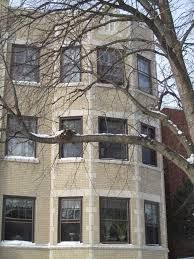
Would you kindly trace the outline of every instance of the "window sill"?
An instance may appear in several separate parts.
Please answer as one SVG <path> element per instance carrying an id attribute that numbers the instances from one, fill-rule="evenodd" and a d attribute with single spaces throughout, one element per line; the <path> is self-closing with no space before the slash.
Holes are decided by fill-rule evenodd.
<path id="1" fill-rule="evenodd" d="M 157 99 L 157 96 L 153 95 L 154 94 L 150 94 L 146 92 L 139 90 L 141 89 L 135 88 L 137 89 L 133 89 L 135 92 L 140 93 L 148 97 L 153 99 Z"/>
<path id="2" fill-rule="evenodd" d="M 24 247 L 22 246 L 28 247 L 35 246 L 36 244 L 32 242 L 28 241 L 12 240 L 4 240 L 0 241 L 0 246 L 17 246 L 17 247 L 19 246 Z"/>
<path id="3" fill-rule="evenodd" d="M 80 81 L 81 82 L 71 82 L 67 83 L 63 82 L 60 82 L 57 87 L 79 87 L 77 86 L 83 87 L 84 85 L 84 83 Z"/>
<path id="4" fill-rule="evenodd" d="M 13 83 L 17 85 L 24 86 L 33 86 L 40 87 L 40 83 L 39 82 L 27 81 L 20 81 L 12 80 Z"/>
<path id="5" fill-rule="evenodd" d="M 117 88 L 113 85 L 115 84 L 109 83 L 105 83 L 97 82 L 95 85 L 95 86 L 100 87 L 108 88 L 112 88 L 116 89 Z M 122 84 L 118 86 L 121 88 L 124 88 L 123 84 Z"/>
<path id="6" fill-rule="evenodd" d="M 141 167 L 153 170 L 160 172 L 161 172 L 161 168 L 160 168 L 157 166 L 152 165 L 144 164 L 140 162 L 139 164 L 140 166 Z"/>
<path id="7" fill-rule="evenodd" d="M 119 164 L 119 165 L 123 164 L 126 165 L 131 164 L 131 161 L 127 160 L 121 160 L 117 159 L 119 160 L 115 159 L 95 159 L 94 162 L 99 163 L 115 164 Z"/>
<path id="8" fill-rule="evenodd" d="M 84 158 L 80 157 L 66 157 L 68 158 L 63 158 L 57 159 L 57 163 L 59 164 L 68 163 L 77 163 L 84 162 Z"/>
<path id="9" fill-rule="evenodd" d="M 37 163 L 35 164 L 39 163 L 39 159 L 34 157 L 30 157 L 14 156 L 6 156 L 0 159 L 3 160 L 13 162 L 17 162 L 32 163 Z"/>
<path id="10" fill-rule="evenodd" d="M 161 250 L 165 249 L 165 248 L 158 244 L 151 244 L 149 245 L 145 245 L 144 244 L 143 249 L 152 250 Z"/>
<path id="11" fill-rule="evenodd" d="M 79 241 L 63 241 L 59 243 L 56 245 L 60 247 L 62 246 L 63 247 L 69 247 L 80 246 L 84 246 L 82 245 L 84 244 Z"/>

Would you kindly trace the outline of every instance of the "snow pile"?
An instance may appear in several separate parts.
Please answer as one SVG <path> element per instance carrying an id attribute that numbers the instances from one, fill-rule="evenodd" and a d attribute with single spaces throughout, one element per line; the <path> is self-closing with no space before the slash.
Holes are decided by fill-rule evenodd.
<path id="1" fill-rule="evenodd" d="M 191 154 L 189 158 L 187 160 L 190 164 L 194 164 L 194 154 Z"/>

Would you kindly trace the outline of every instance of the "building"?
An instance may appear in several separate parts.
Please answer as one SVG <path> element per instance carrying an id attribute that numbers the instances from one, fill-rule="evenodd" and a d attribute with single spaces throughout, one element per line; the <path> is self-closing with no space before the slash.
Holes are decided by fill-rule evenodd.
<path id="1" fill-rule="evenodd" d="M 153 52 L 149 52 L 123 57 L 124 44 L 114 44 L 114 48 L 102 47 L 109 39 L 114 40 L 135 36 L 152 40 L 153 36 L 145 25 L 133 23 L 121 23 L 107 24 L 106 29 L 99 29 L 90 32 L 82 39 L 81 43 L 66 47 L 72 37 L 78 33 L 82 25 L 75 32 L 71 30 L 70 36 L 64 36 L 63 25 L 58 24 L 47 39 L 48 33 L 59 17 L 55 14 L 39 18 L 34 22 L 25 17 L 28 11 L 2 8 L 3 17 L 8 17 L 6 29 L 1 35 L 7 39 L 3 45 L 7 68 L 5 70 L 5 63 L 1 59 L 1 90 L 7 105 L 15 111 L 18 107 L 23 117 L 15 116 L 9 112 L 1 111 L 1 127 L 6 130 L 1 133 L 0 190 L 0 230 L 2 234 L 0 245 L 0 259 L 22 258 L 27 259 L 37 258 L 46 259 L 72 258 L 87 259 L 110 259 L 115 258 L 130 259 L 165 259 L 168 255 L 166 232 L 165 199 L 162 155 L 145 148 L 116 144 L 95 143 L 87 144 L 45 145 L 29 141 L 25 135 L 25 126 L 28 130 L 42 134 L 51 134 L 63 128 L 72 129 L 79 133 L 94 133 L 145 134 L 152 138 L 161 139 L 160 122 L 141 114 L 123 91 L 114 85 L 125 85 L 126 79 L 130 77 L 130 90 L 144 105 L 153 105 L 157 100 L 157 87 L 152 76 L 155 76 L 155 58 Z M 92 83 L 95 85 L 85 92 L 83 90 Z M 97 74 L 97 83 L 91 70 Z M 138 47 L 131 43 L 130 48 Z M 17 22 L 19 16 L 20 30 Z M 117 65 L 111 68 L 114 61 Z"/>
<path id="2" fill-rule="evenodd" d="M 166 194 L 167 216 L 168 233 L 169 253 L 169 258 L 171 259 L 192 257 L 193 259 L 194 253 L 193 241 L 194 239 L 194 221 L 193 217 L 194 207 L 194 203 L 193 186 L 185 173 L 176 166 L 170 161 L 164 158 L 165 185 Z M 180 110 L 169 108 L 164 108 L 163 111 L 169 118 L 173 123 L 177 125 L 180 130 L 189 138 L 189 133 L 186 122 L 184 112 Z M 184 156 L 186 153 L 183 146 L 177 145 L 178 141 L 172 134 L 167 127 L 162 127 L 162 138 L 164 143 L 170 146 L 175 150 Z"/>

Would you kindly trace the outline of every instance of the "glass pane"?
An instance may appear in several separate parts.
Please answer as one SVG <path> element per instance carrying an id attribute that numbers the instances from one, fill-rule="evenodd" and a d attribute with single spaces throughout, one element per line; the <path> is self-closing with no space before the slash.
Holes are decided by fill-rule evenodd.
<path id="1" fill-rule="evenodd" d="M 101 238 L 103 241 L 104 242 L 127 242 L 128 240 L 128 222 L 110 221 L 105 221 L 102 223 L 101 230 Z"/>
<path id="2" fill-rule="evenodd" d="M 110 199 L 106 198 L 108 199 L 102 199 L 101 202 L 101 215 L 103 219 L 114 219 L 127 220 L 128 218 L 128 214 L 127 216 L 128 210 L 128 200 L 120 199 Z"/>
<path id="3" fill-rule="evenodd" d="M 29 157 L 33 157 L 35 156 L 34 152 L 35 146 L 34 142 L 27 139 L 21 138 L 12 138 L 8 141 L 7 146 L 7 155 L 10 156 L 20 156 Z"/>
<path id="4" fill-rule="evenodd" d="M 31 132 L 36 132 L 36 120 L 33 118 L 22 118 L 22 119 L 15 116 L 12 116 L 8 118 L 8 124 L 7 129 L 8 127 L 7 142 L 7 155 L 13 156 L 17 156 L 34 157 L 35 153 L 35 143 L 24 136 L 28 135 L 27 134 L 24 128 L 23 122 L 24 123 L 27 130 Z"/>
<path id="5" fill-rule="evenodd" d="M 81 119 L 75 119 L 71 118 L 73 119 L 63 119 L 62 121 L 62 125 L 63 129 L 69 129 L 73 130 L 77 133 L 81 133 Z"/>
<path id="6" fill-rule="evenodd" d="M 127 159 L 127 145 L 123 144 L 104 143 L 100 143 L 100 157 L 102 158 L 106 158 L 123 159 Z"/>
<path id="7" fill-rule="evenodd" d="M 7 125 L 9 135 L 14 137 L 16 136 L 20 137 L 24 137 L 25 135 L 25 131 L 24 127 L 23 123 L 24 124 L 28 131 L 32 132 L 36 132 L 36 120 L 33 118 L 28 118 L 22 117 L 24 118 L 19 118 L 16 116 L 10 116 L 8 119 L 8 127 Z"/>
<path id="8" fill-rule="evenodd" d="M 61 241 L 80 241 L 80 223 L 61 223 Z"/>
<path id="9" fill-rule="evenodd" d="M 125 134 L 126 132 L 126 128 L 125 124 L 126 126 L 125 120 L 113 119 L 105 118 L 101 118 L 100 121 L 100 133 L 106 133 L 121 134 Z"/>
<path id="10" fill-rule="evenodd" d="M 24 219 L 32 219 L 32 214 L 33 202 L 32 200 L 20 199 L 16 199 L 7 198 L 5 201 L 5 217 L 7 218 Z"/>
<path id="11" fill-rule="evenodd" d="M 141 73 L 138 73 L 138 81 L 139 89 L 147 93 L 151 93 L 151 87 L 150 78 L 148 76 Z"/>
<path id="12" fill-rule="evenodd" d="M 146 226 L 146 244 L 158 244 L 160 243 L 159 238 L 159 229 L 156 225 L 156 227 L 152 226 Z"/>
<path id="13" fill-rule="evenodd" d="M 73 48 L 66 49 L 63 54 L 63 57 L 62 78 L 63 76 L 62 81 L 65 82 L 79 82 L 80 80 L 80 71 L 81 67 L 80 62 L 80 51 L 81 51 L 80 47 L 71 47 Z"/>
<path id="14" fill-rule="evenodd" d="M 38 80 L 38 62 L 39 50 L 35 48 L 27 47 L 22 47 L 16 46 L 18 47 L 14 47 L 13 53 L 14 57 L 14 62 L 12 65 L 12 76 L 14 80 L 21 81 L 26 81 L 37 82 Z"/>
<path id="15" fill-rule="evenodd" d="M 69 143 L 67 144 L 61 145 L 61 157 L 65 158 L 66 157 L 80 157 L 82 152 L 82 145 L 81 143 L 71 144 L 73 143 Z M 69 129 L 75 131 L 77 133 L 82 133 L 82 130 L 81 119 L 75 119 L 71 118 L 73 119 L 63 119 L 62 122 L 62 128 L 65 129 Z"/>
<path id="16" fill-rule="evenodd" d="M 5 224 L 5 231 L 4 240 L 17 240 L 32 241 L 32 223 L 24 222 L 20 222 L 6 221 Z"/>
<path id="17" fill-rule="evenodd" d="M 149 75 L 150 71 L 150 62 L 147 60 L 143 58 L 139 57 L 138 58 L 138 71 L 140 71 L 148 75 Z"/>
<path id="18" fill-rule="evenodd" d="M 124 68 L 122 58 L 122 54 L 117 50 L 111 50 L 107 49 L 105 50 L 98 50 L 97 55 L 97 66 L 98 74 L 100 77 L 100 81 L 109 83 L 113 83 L 122 84 L 123 82 L 123 78 Z"/>
<path id="19" fill-rule="evenodd" d="M 68 144 L 64 144 L 62 147 L 62 156 L 63 158 L 68 157 L 80 157 L 81 155 L 82 145 L 78 143 L 77 144 L 73 144 L 69 143 Z"/>
<path id="20" fill-rule="evenodd" d="M 62 199 L 61 202 L 61 219 L 67 219 L 80 220 L 81 201 L 81 200 L 77 199 L 79 200 L 69 199 Z"/>
<path id="21" fill-rule="evenodd" d="M 150 165 L 152 165 L 156 166 L 157 164 L 157 160 L 156 151 L 152 150 L 148 148 L 142 147 L 142 163 Z"/>
<path id="22" fill-rule="evenodd" d="M 158 224 L 159 221 L 158 216 L 158 204 L 152 203 L 150 203 L 146 202 L 145 205 L 145 219 L 146 223 L 151 224 Z"/>
<path id="23" fill-rule="evenodd" d="M 115 143 L 116 144 L 110 143 L 101 143 L 99 144 L 100 152 L 100 158 L 106 158 L 123 159 L 127 159 L 127 145 L 123 144 L 119 144 Z M 101 118 L 100 121 L 99 129 L 100 133 L 104 133 L 121 134 L 125 134 L 126 132 L 126 121 L 124 120 L 105 118 Z"/>

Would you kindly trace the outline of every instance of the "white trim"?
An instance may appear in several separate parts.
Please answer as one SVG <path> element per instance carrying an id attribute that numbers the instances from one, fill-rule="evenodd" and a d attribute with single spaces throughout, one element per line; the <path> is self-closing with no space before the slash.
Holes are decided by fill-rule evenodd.
<path id="1" fill-rule="evenodd" d="M 14 156 L 7 156 L 0 158 L 0 160 L 2 160 L 12 162 L 17 162 L 32 163 L 40 163 L 39 159 L 34 157 L 30 157 Z"/>
<path id="2" fill-rule="evenodd" d="M 78 242 L 67 242 L 65 245 L 65 242 L 59 243 L 55 245 L 45 244 L 39 244 L 27 242 L 30 244 L 28 246 L 27 244 L 23 246 L 21 245 L 11 244 L 13 245 L 4 243 L 4 241 L 1 241 L 0 243 L 0 247 L 10 248 L 17 249 L 29 249 L 27 250 L 34 249 L 43 249 L 48 250 L 61 249 L 65 250 L 66 249 L 71 249 L 72 251 L 72 248 L 77 249 L 87 249 L 89 248 L 94 250 L 97 249 L 101 250 L 99 249 L 106 250 L 104 249 L 111 250 L 138 250 L 144 251 L 142 250 L 161 251 L 168 252 L 168 249 L 165 248 L 161 246 L 139 246 L 131 244 L 100 244 L 102 243 L 91 245 Z"/>
<path id="3" fill-rule="evenodd" d="M 103 163 L 112 164 L 127 165 L 132 164 L 131 161 L 127 160 L 123 160 L 117 159 L 119 160 L 115 159 L 94 159 L 94 161 L 93 159 L 94 163 Z"/>
<path id="4" fill-rule="evenodd" d="M 84 158 L 80 157 L 68 157 L 66 158 L 59 158 L 56 160 L 57 164 L 72 163 L 78 163 L 82 162 L 83 163 L 84 162 Z"/>
<path id="5" fill-rule="evenodd" d="M 30 86 L 34 87 L 32 86 L 36 87 L 40 87 L 41 86 L 40 82 L 30 81 L 22 81 L 12 80 L 13 84 L 20 86 Z"/>

